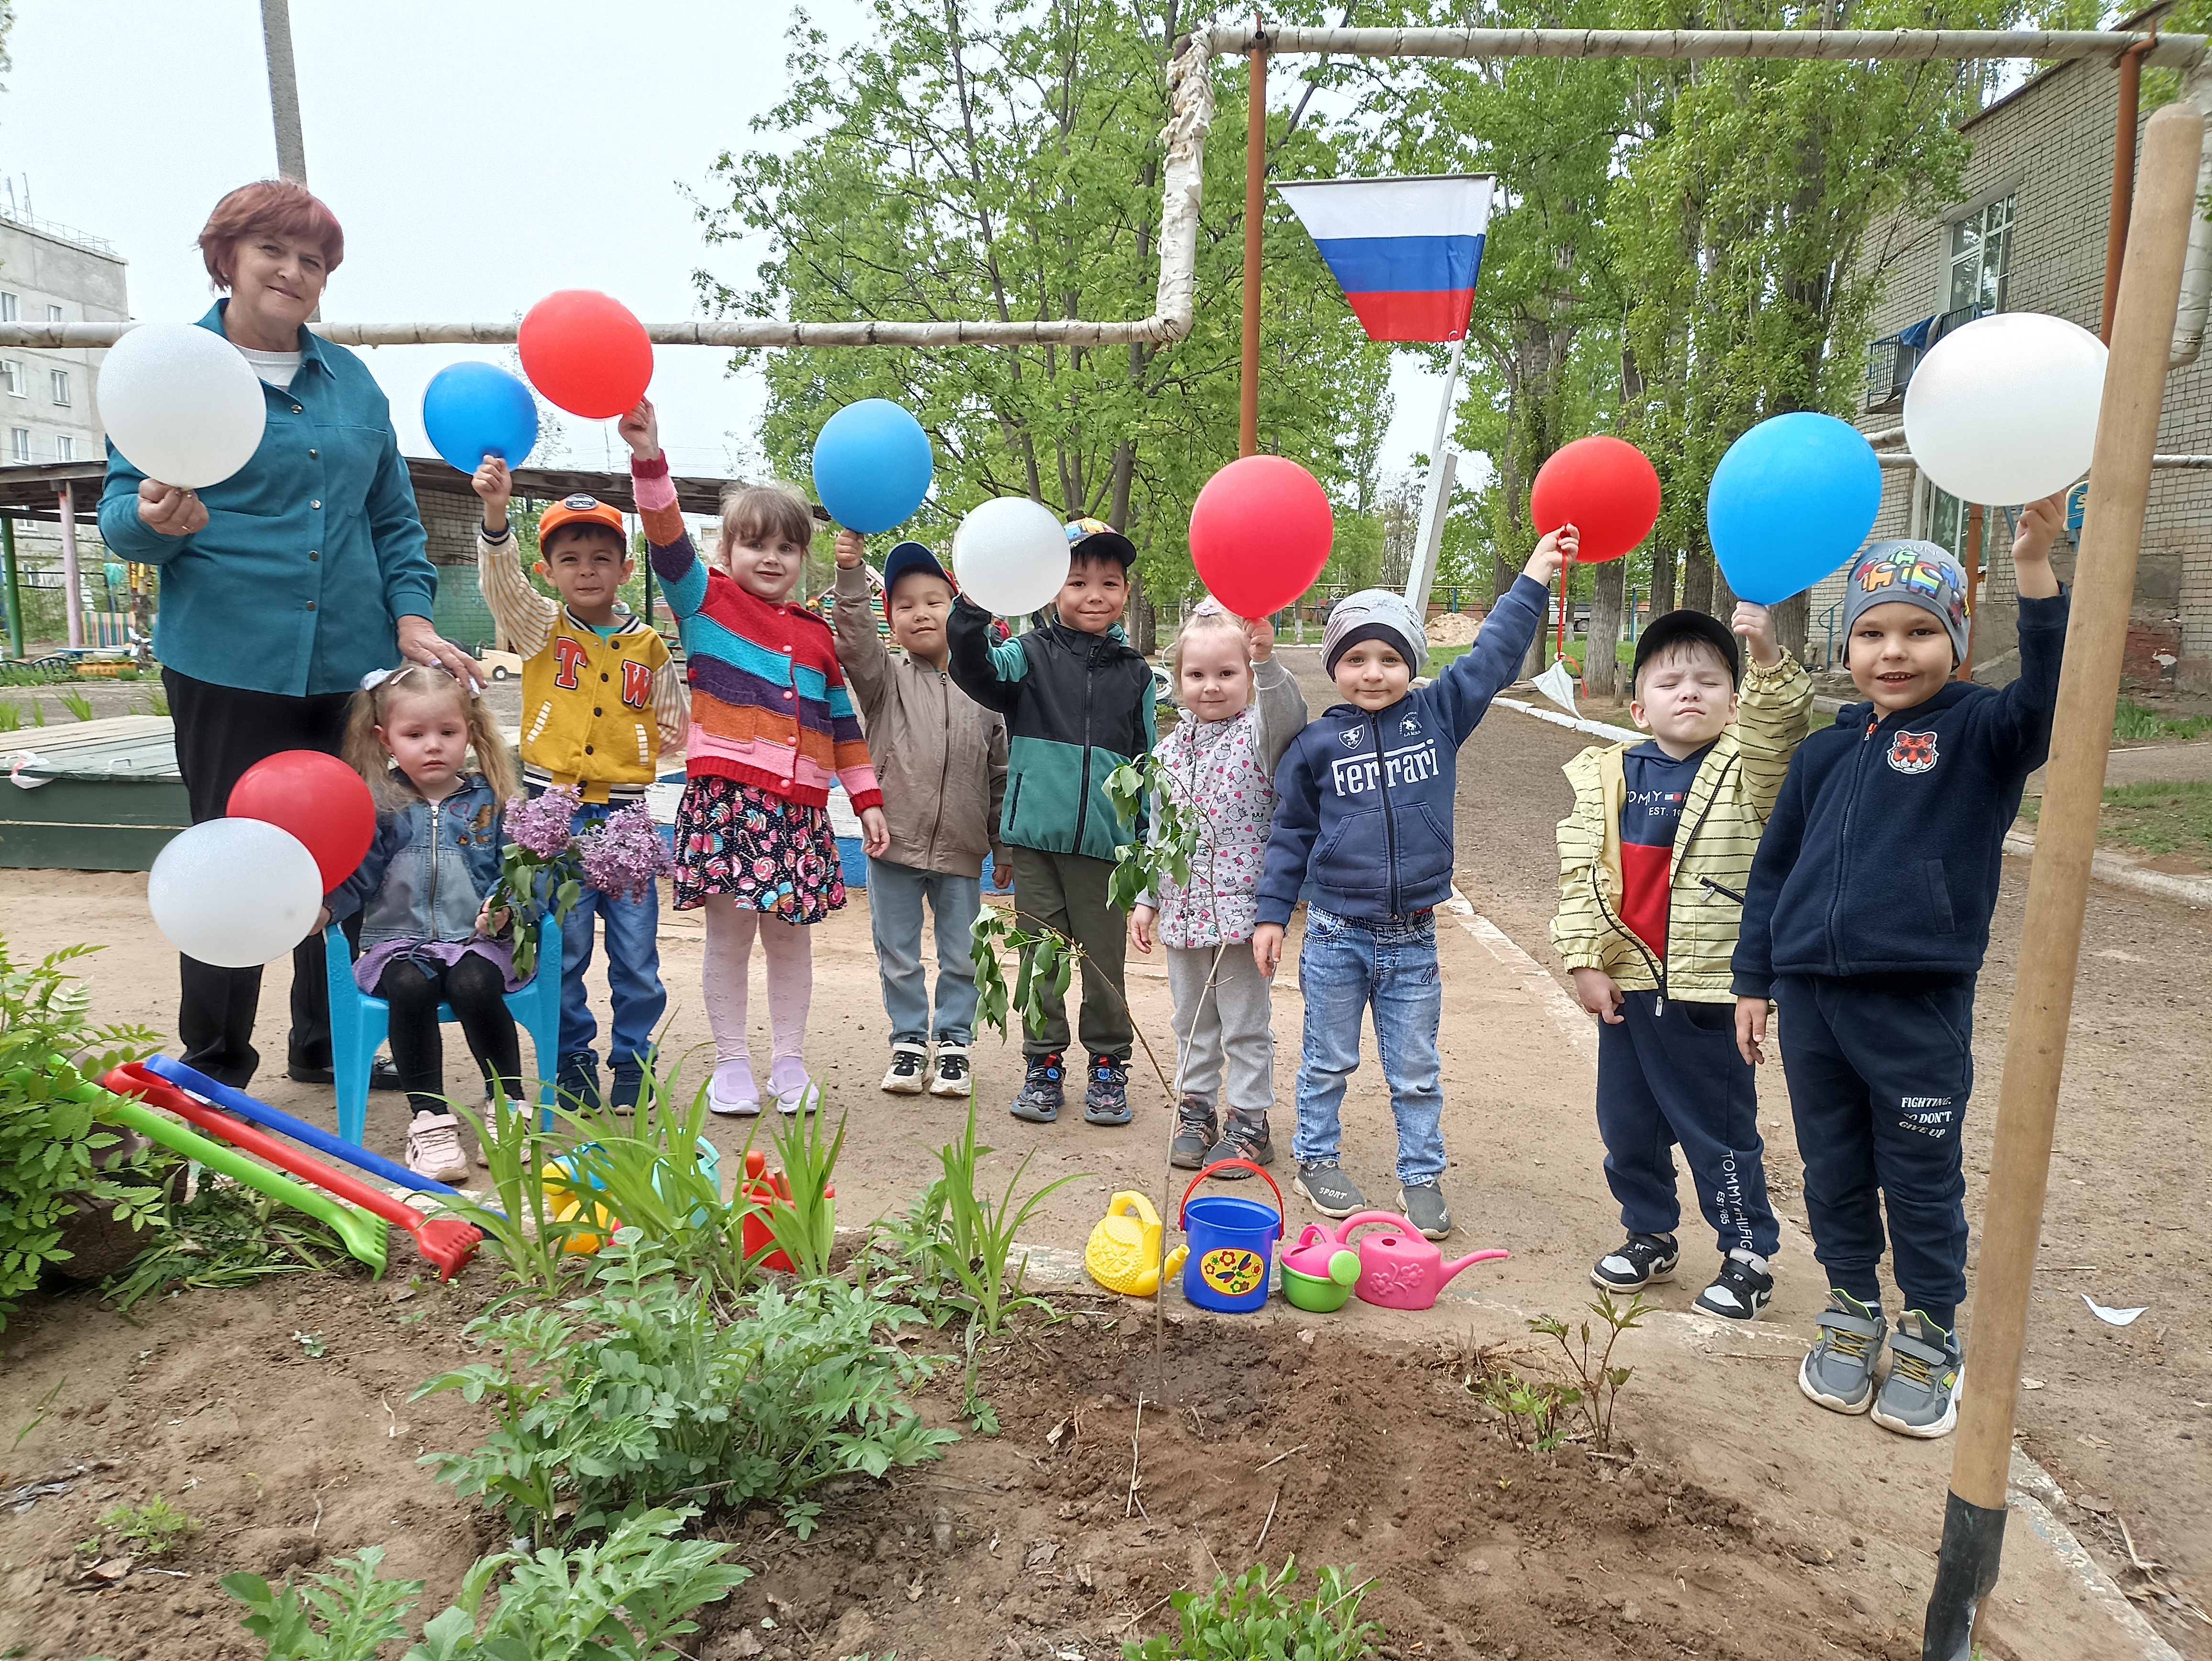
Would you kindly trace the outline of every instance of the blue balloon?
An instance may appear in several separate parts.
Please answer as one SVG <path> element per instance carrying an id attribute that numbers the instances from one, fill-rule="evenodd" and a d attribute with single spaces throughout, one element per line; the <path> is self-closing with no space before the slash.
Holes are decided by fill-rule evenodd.
<path id="1" fill-rule="evenodd" d="M 1729 587 L 1741 599 L 1770 605 L 1808 589 L 1856 553 L 1873 526 L 1883 497 L 1881 468 L 1873 448 L 1855 427 L 1828 415 L 1801 411 L 1771 418 L 1754 426 L 1735 442 L 1715 471 L 1708 495 L 1708 532 Z"/>
<path id="2" fill-rule="evenodd" d="M 427 435 L 439 454 L 456 469 L 472 474 L 488 455 L 496 456 L 514 467 L 525 463 L 538 438 L 538 417 L 530 391 L 521 380 L 491 364 L 470 362 L 450 365 L 434 375 L 423 394 L 422 417 Z"/>
<path id="3" fill-rule="evenodd" d="M 889 399 L 870 399 L 842 408 L 823 424 L 813 449 L 812 476 L 821 503 L 837 524 L 866 536 L 888 531 L 907 520 L 925 501 L 934 473 L 928 436 L 915 417 Z"/>

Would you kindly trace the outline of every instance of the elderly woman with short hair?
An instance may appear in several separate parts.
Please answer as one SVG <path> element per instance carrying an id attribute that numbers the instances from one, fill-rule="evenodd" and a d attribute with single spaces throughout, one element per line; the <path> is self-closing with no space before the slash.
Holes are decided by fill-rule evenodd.
<path id="1" fill-rule="evenodd" d="M 115 557 L 161 569 L 160 605 L 155 637 L 193 823 L 222 817 L 236 780 L 257 761 L 290 749 L 338 753 L 349 699 L 365 673 L 409 659 L 473 677 L 474 661 L 438 636 L 430 620 L 436 580 L 386 398 L 358 356 L 317 338 L 306 327 L 343 253 L 343 230 L 327 207 L 297 183 L 265 179 L 235 190 L 219 201 L 198 240 L 213 285 L 228 292 L 199 322 L 234 345 L 264 384 L 266 429 L 253 458 L 233 478 L 195 491 L 148 478 L 110 446 L 100 530 Z M 223 968 L 183 958 L 178 1033 L 186 1062 L 222 1082 L 243 1088 L 258 1064 L 252 1040 L 262 970 Z M 302 1082 L 330 1082 L 329 1019 L 320 939 L 312 935 L 294 951 L 288 1071 Z"/>

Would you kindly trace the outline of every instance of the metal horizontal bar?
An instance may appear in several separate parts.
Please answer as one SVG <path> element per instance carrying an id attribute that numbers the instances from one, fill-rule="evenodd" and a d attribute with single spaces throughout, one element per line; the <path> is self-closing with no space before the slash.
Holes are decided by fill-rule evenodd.
<path id="1" fill-rule="evenodd" d="M 1085 320 L 795 323 L 772 319 L 646 324 L 648 338 L 657 345 L 715 348 L 1001 345 L 1052 344 L 1108 346 L 1173 340 L 1188 332 L 1188 323 L 1157 315 L 1141 320 L 1109 323 Z M 381 324 L 325 322 L 309 326 L 319 337 L 348 348 L 426 344 L 507 345 L 517 341 L 517 325 L 505 322 Z M 95 349 L 110 346 L 137 324 L 124 323 L 0 324 L 0 348 Z"/>
<path id="2" fill-rule="evenodd" d="M 1267 27 L 1216 26 L 1203 35 L 1205 50 L 1216 56 L 1248 53 L 1258 45 L 1274 53 L 1393 58 L 1644 58 L 1657 59 L 1976 60 L 2013 58 L 2053 60 L 2118 56 L 2149 38 L 2139 33 L 2118 31 L 1900 30 L 1775 31 Z M 2208 41 L 2203 35 L 2160 34 L 2143 60 L 2151 66 L 2190 68 L 2204 58 Z"/>
<path id="3" fill-rule="evenodd" d="M 2157 453 L 2151 458 L 2151 465 L 2155 468 L 2200 470 L 2212 469 L 2212 454 Z M 1877 452 L 1877 461 L 1883 467 L 1914 467 L 1918 464 L 1910 453 L 1892 451 Z"/>

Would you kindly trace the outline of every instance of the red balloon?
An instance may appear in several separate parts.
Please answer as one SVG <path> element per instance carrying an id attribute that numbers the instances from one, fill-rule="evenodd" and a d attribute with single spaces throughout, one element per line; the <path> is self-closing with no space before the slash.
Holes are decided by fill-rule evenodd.
<path id="1" fill-rule="evenodd" d="M 1660 483 L 1651 463 L 1637 447 L 1620 438 L 1602 435 L 1587 436 L 1564 446 L 1542 465 L 1533 484 L 1531 497 L 1532 522 L 1539 536 L 1571 523 L 1580 536 L 1577 557 L 1580 563 L 1601 563 L 1622 557 L 1638 545 L 1652 530 L 1661 503 Z"/>
<path id="2" fill-rule="evenodd" d="M 583 417 L 603 419 L 627 413 L 646 392 L 653 374 L 653 350 L 644 327 L 623 305 L 604 294 L 588 290 L 562 290 L 549 295 L 531 308 L 520 326 L 517 347 L 529 381 L 555 405 Z"/>
<path id="3" fill-rule="evenodd" d="M 1300 465 L 1281 457 L 1253 454 L 1225 465 L 1204 485 L 1193 507 L 1189 538 L 1194 564 L 1209 591 L 1229 610 L 1243 618 L 1262 618 L 1291 604 L 1311 587 L 1328 557 L 1333 538 L 1333 519 L 1326 492 L 1317 480 Z"/>
<path id="4" fill-rule="evenodd" d="M 240 777 L 226 805 L 228 816 L 260 819 L 290 832 L 315 858 L 326 894 L 351 875 L 368 850 L 375 831 L 375 806 L 369 788 L 360 775 L 336 757 L 320 751 L 296 750 L 273 754 L 252 766 Z"/>

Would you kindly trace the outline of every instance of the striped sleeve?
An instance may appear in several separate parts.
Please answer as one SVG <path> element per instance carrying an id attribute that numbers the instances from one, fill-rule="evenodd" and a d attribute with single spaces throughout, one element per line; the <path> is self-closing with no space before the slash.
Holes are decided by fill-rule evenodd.
<path id="1" fill-rule="evenodd" d="M 1771 668 L 1747 660 L 1745 665 L 1736 729 L 1754 831 L 1771 816 L 1794 751 L 1805 735 L 1814 690 L 1807 672 L 1787 652 Z"/>
<path id="2" fill-rule="evenodd" d="M 477 538 L 478 581 L 481 593 L 506 639 L 507 648 L 526 659 L 545 649 L 560 611 L 559 604 L 532 589 L 521 569 L 519 541 L 509 530 L 495 540 L 486 536 L 479 525 Z"/>
<path id="3" fill-rule="evenodd" d="M 673 745 L 683 742 L 688 733 L 690 720 L 690 700 L 683 672 L 672 657 L 661 664 L 654 672 L 653 700 L 656 722 L 665 745 Z"/>
<path id="4" fill-rule="evenodd" d="M 635 503 L 647 538 L 652 569 L 660 580 L 672 611 L 682 621 L 698 614 L 704 604 L 708 587 L 707 575 L 685 530 L 665 456 L 657 456 L 648 460 L 633 457 L 631 466 Z"/>
<path id="5" fill-rule="evenodd" d="M 1551 927 L 1552 940 L 1567 969 L 1606 969 L 1613 935 L 1597 897 L 1595 868 L 1602 855 L 1605 838 L 1602 791 L 1590 789 L 1601 749 L 1594 747 L 1580 753 L 1563 769 L 1574 789 L 1574 804 L 1568 816 L 1558 822 L 1556 836 L 1560 867 L 1559 905 Z"/>

